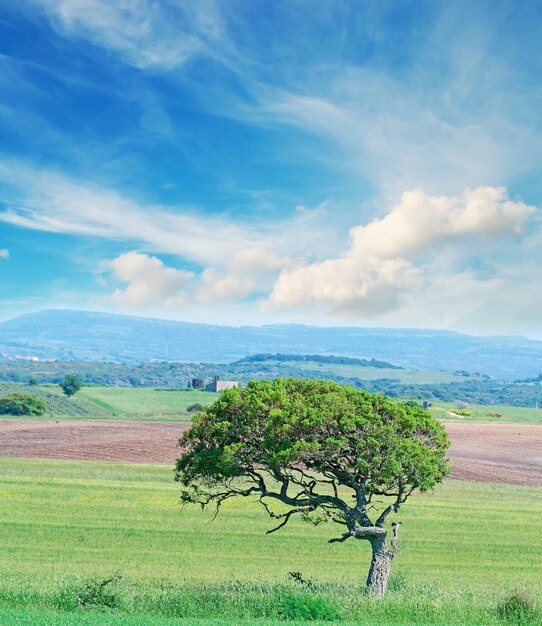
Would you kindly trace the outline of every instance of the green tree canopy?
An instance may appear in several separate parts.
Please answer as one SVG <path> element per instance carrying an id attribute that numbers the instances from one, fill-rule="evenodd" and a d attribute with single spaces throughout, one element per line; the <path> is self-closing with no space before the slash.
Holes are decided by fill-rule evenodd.
<path id="1" fill-rule="evenodd" d="M 59 385 L 63 391 L 66 396 L 70 397 L 79 391 L 82 387 L 82 382 L 76 374 L 67 374 L 64 379 Z"/>
<path id="2" fill-rule="evenodd" d="M 46 411 L 46 405 L 43 400 L 33 395 L 19 392 L 10 394 L 0 399 L 0 414 L 15 415 L 43 415 Z"/>
<path id="3" fill-rule="evenodd" d="M 237 388 L 225 391 L 218 400 L 196 415 L 193 426 L 179 439 L 184 451 L 176 463 L 176 479 L 183 484 L 182 502 L 219 507 L 224 501 L 235 496 L 254 496 L 277 523 L 268 533 L 280 530 L 295 514 L 315 523 L 326 521 L 340 525 L 343 530 L 340 536 L 329 539 L 331 543 L 352 538 L 368 540 L 372 547 L 372 561 L 367 583 L 372 592 L 384 594 L 392 560 L 396 551 L 398 524 L 393 525 L 393 537 L 388 547 L 385 523 L 390 513 L 397 512 L 414 490 L 426 491 L 436 485 L 450 471 L 445 453 L 449 444 L 444 427 L 419 406 L 412 406 L 380 394 L 373 394 L 322 380 L 279 379 L 251 382 L 246 389 Z"/>

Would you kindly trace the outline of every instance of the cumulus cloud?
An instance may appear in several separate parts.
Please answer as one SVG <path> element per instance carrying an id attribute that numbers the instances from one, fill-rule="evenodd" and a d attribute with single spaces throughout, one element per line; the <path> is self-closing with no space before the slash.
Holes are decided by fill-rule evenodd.
<path id="1" fill-rule="evenodd" d="M 263 248 L 244 248 L 236 252 L 224 268 L 207 267 L 197 275 L 193 272 L 166 266 L 159 258 L 135 251 L 128 252 L 101 264 L 101 269 L 116 281 L 126 284 L 125 288 L 115 290 L 109 298 L 114 304 L 125 309 L 156 308 L 163 306 L 170 307 L 191 303 L 204 304 L 242 299 L 254 292 L 269 291 L 277 271 L 288 264 L 288 259 L 282 258 Z M 102 286 L 107 287 L 107 280 L 99 278 Z"/>
<path id="2" fill-rule="evenodd" d="M 252 292 L 268 292 L 272 284 L 272 279 L 276 274 L 277 270 L 282 269 L 291 262 L 262 247 L 249 247 L 236 252 L 223 270 L 212 268 L 208 268 L 203 271 L 200 278 L 200 286 L 196 295 L 196 300 L 203 303 L 243 298 Z"/>
<path id="3" fill-rule="evenodd" d="M 278 278 L 266 305 L 272 307 L 290 307 L 311 305 L 322 306 L 336 313 L 349 313 L 357 315 L 377 315 L 400 307 L 402 294 L 422 286 L 427 279 L 427 256 L 441 244 L 459 242 L 475 237 L 481 239 L 520 235 L 525 219 L 536 209 L 521 202 L 509 200 L 505 188 L 483 187 L 474 190 L 466 190 L 461 197 L 431 197 L 420 191 L 405 192 L 399 203 L 388 214 L 365 225 L 356 226 L 350 230 L 350 246 L 340 257 L 284 269 Z"/>
<path id="4" fill-rule="evenodd" d="M 114 279 L 128 285 L 123 289 L 116 289 L 111 298 L 113 303 L 123 308 L 139 308 L 149 306 L 178 304 L 185 299 L 184 288 L 194 276 L 192 272 L 166 267 L 162 261 L 156 257 L 131 251 L 105 263 L 103 269 L 110 271 Z"/>
<path id="5" fill-rule="evenodd" d="M 10 253 L 9 255 L 9 250 L 4 248 L 5 249 L 0 249 L 0 259 L 5 259 L 5 260 L 9 259 Z"/>
<path id="6" fill-rule="evenodd" d="M 419 190 L 406 192 L 402 195 L 401 202 L 385 216 L 374 220 L 367 225 L 358 226 L 351 229 L 352 254 L 362 257 L 373 256 L 387 258 L 409 256 L 443 240 L 471 235 L 493 236 L 508 233 L 520 233 L 525 218 L 536 209 L 521 202 L 515 202 L 508 199 L 506 189 L 501 187 L 482 187 L 474 190 L 466 190 L 461 198 L 443 196 L 432 197 Z"/>

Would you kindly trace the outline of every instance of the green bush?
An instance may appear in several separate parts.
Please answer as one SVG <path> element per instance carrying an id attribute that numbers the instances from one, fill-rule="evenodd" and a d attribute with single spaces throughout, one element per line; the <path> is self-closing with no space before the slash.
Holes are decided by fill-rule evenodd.
<path id="1" fill-rule="evenodd" d="M 280 614 L 283 619 L 293 619 L 309 621 L 310 620 L 318 620 L 329 621 L 341 619 L 341 615 L 336 608 L 323 598 L 318 597 L 311 595 L 291 592 L 283 596 L 280 600 Z"/>
<path id="2" fill-rule="evenodd" d="M 204 408 L 205 407 L 201 404 L 199 403 L 195 403 L 190 405 L 187 407 L 187 412 L 189 412 L 189 413 L 202 411 Z"/>
<path id="3" fill-rule="evenodd" d="M 46 405 L 44 401 L 33 395 L 17 392 L 8 395 L 0 399 L 0 414 L 17 415 L 43 415 L 46 411 Z"/>
<path id="4" fill-rule="evenodd" d="M 537 617 L 540 617 L 536 608 L 534 598 L 525 591 L 519 590 L 513 592 L 506 596 L 504 600 L 498 605 L 497 610 L 498 615 L 501 620 L 508 623 L 521 625 L 525 624 L 538 623 Z"/>
<path id="5" fill-rule="evenodd" d="M 118 603 L 117 595 L 112 588 L 111 585 L 119 581 L 119 575 L 102 580 L 90 579 L 69 584 L 63 589 L 58 596 L 57 605 L 62 610 L 73 610 L 77 608 L 95 609 L 106 608 L 116 608 Z"/>

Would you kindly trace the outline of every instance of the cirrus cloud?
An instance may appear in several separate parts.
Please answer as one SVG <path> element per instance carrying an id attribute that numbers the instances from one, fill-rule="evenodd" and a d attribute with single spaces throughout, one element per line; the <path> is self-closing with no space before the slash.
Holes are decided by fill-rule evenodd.
<path id="1" fill-rule="evenodd" d="M 202 54 L 212 54 L 212 47 L 218 47 L 221 31 L 219 15 L 212 0 L 200 0 L 196 3 L 152 2 L 145 0 L 116 0 L 112 2 L 105 0 L 26 0 L 29 4 L 46 13 L 57 31 L 66 36 L 84 38 L 115 53 L 130 65 L 141 69 L 158 68 L 169 70 L 182 65 L 195 56 Z"/>

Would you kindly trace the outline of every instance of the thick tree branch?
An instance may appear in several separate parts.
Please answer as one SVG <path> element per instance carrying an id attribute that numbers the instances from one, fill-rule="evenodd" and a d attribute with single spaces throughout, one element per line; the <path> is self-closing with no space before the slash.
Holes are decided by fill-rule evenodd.
<path id="1" fill-rule="evenodd" d="M 385 508 L 377 520 L 375 525 L 381 527 L 384 523 L 386 518 L 392 511 L 396 513 L 398 512 L 402 503 L 405 502 L 408 497 L 412 492 L 412 488 L 408 493 L 404 493 L 404 487 L 401 485 L 396 495 L 395 501 Z"/>

